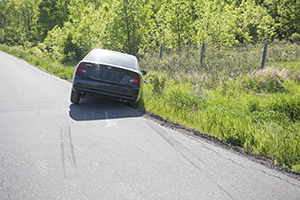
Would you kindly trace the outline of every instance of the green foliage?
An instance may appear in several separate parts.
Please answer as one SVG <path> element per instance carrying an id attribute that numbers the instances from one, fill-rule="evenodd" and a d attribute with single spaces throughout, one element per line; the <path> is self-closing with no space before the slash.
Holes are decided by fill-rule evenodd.
<path id="1" fill-rule="evenodd" d="M 235 35 L 234 30 L 239 29 L 235 24 L 239 17 L 235 10 L 235 4 L 228 4 L 224 1 L 217 0 L 209 1 L 197 0 L 195 4 L 196 12 L 197 17 L 195 23 L 197 33 L 196 40 L 197 44 L 201 45 L 202 43 L 206 42 L 220 45 L 221 46 L 232 46 L 238 42 Z"/>
<path id="2" fill-rule="evenodd" d="M 88 51 L 95 47 L 99 47 L 118 51 L 122 49 L 131 54 L 136 54 L 137 46 L 142 54 L 163 44 L 165 47 L 181 49 L 190 44 L 201 46 L 203 42 L 221 46 L 234 46 L 240 43 L 245 44 L 262 42 L 276 38 L 289 40 L 293 33 L 295 38 L 300 31 L 299 9 L 300 4 L 298 0 L 293 1 L 281 0 L 256 1 L 252 0 L 232 1 L 208 0 L 165 0 L 161 1 L 155 0 L 142 1 L 130 0 L 110 0 L 106 1 L 100 0 L 22 0 L 1 0 L 0 5 L 0 42 L 12 45 L 24 45 L 27 40 L 35 45 L 44 41 L 51 31 L 57 26 L 61 29 L 68 29 L 64 37 L 68 38 L 71 31 L 70 41 L 78 46 L 66 57 L 70 58 L 78 56 L 78 49 L 82 51 Z M 68 41 L 65 45 L 71 45 Z"/>
<path id="3" fill-rule="evenodd" d="M 244 1 L 240 5 L 236 10 L 240 15 L 237 20 L 238 25 L 238 29 L 236 29 L 236 36 L 239 42 L 246 43 L 250 43 L 248 42 L 254 43 L 258 42 L 271 40 L 275 34 L 275 20 L 268 14 L 268 10 L 263 7 L 258 5 L 252 0 Z"/>
<path id="4" fill-rule="evenodd" d="M 138 13 L 138 6 L 139 6 L 137 2 L 132 0 L 119 1 L 115 0 L 113 4 L 113 10 L 114 14 L 112 17 L 113 30 L 111 30 L 112 36 L 112 40 L 116 42 L 118 44 L 119 42 L 119 45 L 116 50 L 120 50 L 122 49 L 126 52 L 127 52 L 134 55 L 137 43 L 139 43 L 141 35 L 138 28 L 139 24 Z"/>
<path id="5" fill-rule="evenodd" d="M 291 36 L 291 40 L 295 43 L 300 44 L 300 34 L 296 33 L 293 33 Z"/>
<path id="6" fill-rule="evenodd" d="M 11 0 L 9 1 L 0 1 L 0 15 L 2 16 L 0 20 L 0 42 L 12 45 L 18 45 L 22 44 L 26 41 L 31 41 L 31 42 L 35 40 L 36 33 L 36 29 L 34 27 L 34 21 L 33 17 L 35 16 L 36 12 L 36 0 Z"/>
<path id="7" fill-rule="evenodd" d="M 78 59 L 80 55 L 81 51 L 78 47 L 73 41 L 73 36 L 69 31 L 69 33 L 66 38 L 63 42 L 63 45 L 62 43 L 64 57 L 63 61 L 71 61 L 75 59 Z"/>
<path id="8" fill-rule="evenodd" d="M 155 72 L 153 73 L 147 74 L 149 75 L 147 80 L 150 81 L 153 88 L 152 87 L 153 92 L 158 93 L 162 93 L 164 89 L 166 84 L 166 80 L 167 78 L 164 74 L 156 73 Z"/>
<path id="9" fill-rule="evenodd" d="M 292 34 L 296 32 L 300 32 L 300 1 L 298 0 L 280 0 L 278 3 L 278 13 L 279 29 L 278 31 L 280 35 L 280 37 L 285 38 L 289 38 Z"/>
<path id="10" fill-rule="evenodd" d="M 169 1 L 165 0 L 167 1 L 163 1 L 163 4 L 160 10 L 158 11 L 157 16 L 159 24 L 158 25 L 158 33 L 161 35 L 162 41 L 165 45 L 170 47 L 177 46 L 180 51 L 181 45 L 184 44 L 191 43 L 195 33 L 193 29 L 194 11 L 192 6 L 192 2 L 187 0 L 173 0 Z"/>
<path id="11" fill-rule="evenodd" d="M 300 172 L 300 164 L 299 164 L 292 166 L 292 171 L 296 172 Z"/>
<path id="12" fill-rule="evenodd" d="M 73 75 L 76 65 L 77 64 L 71 63 L 65 63 L 64 65 L 56 63 L 57 62 L 50 58 L 44 58 L 40 56 L 41 54 L 40 50 L 38 48 L 34 47 L 31 48 L 26 50 L 26 52 L 23 48 L 15 47 L 11 47 L 4 45 L 0 45 L 0 49 L 8 53 L 16 56 L 25 60 L 26 60 L 33 65 L 47 72 L 55 75 L 63 79 L 70 81 L 72 80 Z"/>
<path id="13" fill-rule="evenodd" d="M 63 23 L 67 21 L 69 17 L 69 13 L 68 6 L 70 0 L 43 0 L 39 2 L 38 7 L 37 22 L 37 26 L 40 36 L 40 41 L 43 41 L 44 39 L 47 35 L 48 31 L 51 31 L 56 25 L 62 28 L 63 24 Z"/>
<path id="14" fill-rule="evenodd" d="M 299 94 L 295 94 L 291 97 L 286 97 L 278 99 L 276 99 L 276 101 L 270 103 L 267 108 L 283 114 L 290 120 L 293 122 L 295 122 L 298 120 L 300 120 L 300 98 L 299 100 L 300 95 Z"/>

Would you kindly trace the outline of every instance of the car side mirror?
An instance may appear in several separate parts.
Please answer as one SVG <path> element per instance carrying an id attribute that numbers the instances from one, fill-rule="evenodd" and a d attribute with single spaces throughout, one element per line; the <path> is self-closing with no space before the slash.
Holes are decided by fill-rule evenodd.
<path id="1" fill-rule="evenodd" d="M 148 73 L 145 71 L 141 71 L 142 76 L 143 75 L 146 75 Z"/>

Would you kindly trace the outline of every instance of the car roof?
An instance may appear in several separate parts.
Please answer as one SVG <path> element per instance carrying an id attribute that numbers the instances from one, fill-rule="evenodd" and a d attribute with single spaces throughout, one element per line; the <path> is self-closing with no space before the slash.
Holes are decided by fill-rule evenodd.
<path id="1" fill-rule="evenodd" d="M 124 53 L 109 50 L 101 49 L 94 49 L 88 53 L 83 60 L 84 61 L 88 61 L 93 62 L 110 65 L 122 67 L 131 69 L 139 71 L 137 70 L 139 70 L 137 58 L 134 56 Z"/>

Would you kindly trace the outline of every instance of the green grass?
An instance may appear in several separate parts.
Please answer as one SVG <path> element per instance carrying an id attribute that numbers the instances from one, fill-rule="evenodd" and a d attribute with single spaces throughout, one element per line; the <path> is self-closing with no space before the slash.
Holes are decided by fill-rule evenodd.
<path id="1" fill-rule="evenodd" d="M 275 163 L 280 163 L 293 168 L 300 164 L 300 137 L 299 124 L 300 104 L 300 90 L 299 83 L 295 81 L 288 81 L 284 82 L 287 91 L 274 92 L 267 92 L 259 93 L 252 89 L 245 90 L 245 82 L 249 81 L 247 77 L 239 82 L 234 81 L 228 82 L 226 87 L 221 87 L 214 90 L 202 90 L 196 93 L 191 93 L 194 89 L 190 83 L 177 82 L 170 78 L 166 78 L 167 74 L 150 73 L 148 78 L 155 84 L 146 85 L 144 93 L 145 109 L 157 114 L 170 121 L 177 122 L 189 128 L 197 130 L 216 137 L 233 145 L 239 146 L 249 150 L 257 154 L 273 159 Z M 153 82 L 154 78 L 164 82 L 160 88 Z"/>
<path id="2" fill-rule="evenodd" d="M 203 63 L 200 66 L 200 49 L 189 49 L 180 53 L 166 51 L 163 57 L 159 59 L 158 52 L 147 53 L 140 62 L 141 68 L 149 72 L 146 77 L 149 84 L 146 84 L 144 92 L 145 109 L 161 116 L 166 119 L 207 134 L 212 135 L 230 144 L 242 147 L 258 155 L 264 156 L 284 166 L 292 168 L 292 170 L 300 172 L 300 133 L 299 129 L 300 103 L 300 66 L 299 62 L 300 54 L 300 46 L 293 44 L 273 44 L 269 46 L 265 68 L 261 70 L 261 62 L 263 49 L 262 45 L 242 47 L 238 47 L 230 49 L 219 47 L 207 46 Z"/>
<path id="3" fill-rule="evenodd" d="M 76 65 L 75 63 L 68 63 L 62 64 L 55 61 L 48 57 L 43 57 L 40 55 L 33 54 L 31 51 L 26 51 L 21 47 L 11 47 L 4 45 L 0 45 L 0 49 L 19 58 L 23 59 L 27 61 L 31 64 L 47 72 L 55 75 L 61 78 L 66 80 L 71 81 Z"/>
<path id="4" fill-rule="evenodd" d="M 300 59 L 297 60 L 288 62 L 282 62 L 272 63 L 268 65 L 273 66 L 281 69 L 285 68 L 289 70 L 299 70 L 300 66 Z"/>
<path id="5" fill-rule="evenodd" d="M 164 53 L 163 57 L 159 58 L 159 52 L 151 52 L 144 55 L 140 61 L 140 68 L 149 72 L 146 76 L 147 84 L 145 84 L 142 106 L 148 111 L 157 114 L 166 119 L 216 137 L 233 145 L 239 146 L 260 155 L 273 160 L 275 164 L 280 164 L 295 171 L 300 172 L 300 85 L 300 47 L 293 44 L 273 44 L 269 46 L 266 69 L 260 70 L 263 46 L 256 46 L 238 47 L 230 49 L 207 45 L 204 62 L 200 66 L 200 49 L 187 49 L 181 53 L 171 50 Z M 0 45 L 0 49 L 17 56 L 44 70 L 67 80 L 71 80 L 76 64 L 58 64 L 49 58 L 49 52 L 45 58 L 38 49 L 26 51 L 19 48 Z"/>

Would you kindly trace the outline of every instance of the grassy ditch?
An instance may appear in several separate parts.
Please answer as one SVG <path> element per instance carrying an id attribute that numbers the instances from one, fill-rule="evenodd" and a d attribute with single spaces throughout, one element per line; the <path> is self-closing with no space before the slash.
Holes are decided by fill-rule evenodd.
<path id="1" fill-rule="evenodd" d="M 231 144 L 236 145 L 273 160 L 275 164 L 280 164 L 295 171 L 300 172 L 300 86 L 300 47 L 292 44 L 280 44 L 278 45 L 271 45 L 268 51 L 267 65 L 264 69 L 260 69 L 263 46 L 256 46 L 240 47 L 233 49 L 228 49 L 217 47 L 207 47 L 205 54 L 204 62 L 200 66 L 200 49 L 187 49 L 181 53 L 169 51 L 164 52 L 163 57 L 159 59 L 159 52 L 145 53 L 139 62 L 142 69 L 148 71 L 146 78 L 147 82 L 144 89 L 144 106 L 146 110 L 159 115 L 166 119 L 196 130 L 212 135 Z M 76 65 L 50 64 L 55 62 L 31 51 L 27 51 L 14 47 L 0 46 L 0 49 L 24 59 L 36 66 L 70 81 Z"/>

